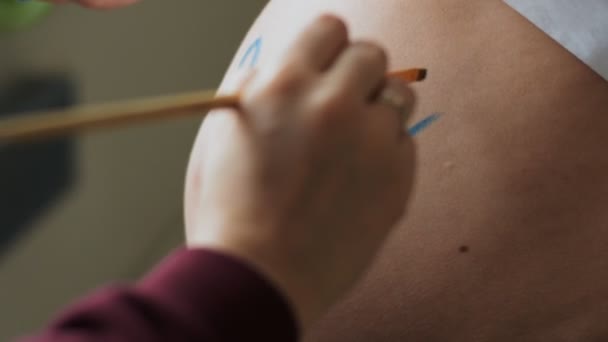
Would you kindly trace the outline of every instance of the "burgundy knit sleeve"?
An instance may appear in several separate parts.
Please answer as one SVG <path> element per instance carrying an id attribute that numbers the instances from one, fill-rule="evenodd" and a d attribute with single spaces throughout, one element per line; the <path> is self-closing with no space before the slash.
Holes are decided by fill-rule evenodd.
<path id="1" fill-rule="evenodd" d="M 116 342 L 205 341 L 220 342 L 245 341 L 288 342 L 297 340 L 297 326 L 292 312 L 285 299 L 266 279 L 246 265 L 232 257 L 208 250 L 180 250 L 169 257 L 147 276 L 133 287 L 108 287 L 77 303 L 62 314 L 40 334 L 21 340 L 28 342 L 76 342 L 95 341 Z"/>

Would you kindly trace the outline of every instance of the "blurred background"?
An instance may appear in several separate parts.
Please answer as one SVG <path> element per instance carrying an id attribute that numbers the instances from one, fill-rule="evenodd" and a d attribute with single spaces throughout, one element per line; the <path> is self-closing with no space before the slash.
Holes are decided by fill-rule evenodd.
<path id="1" fill-rule="evenodd" d="M 37 328 L 54 312 L 72 299 L 103 283 L 113 280 L 129 280 L 138 277 L 170 250 L 182 242 L 182 205 L 183 179 L 190 149 L 201 119 L 187 119 L 96 133 L 61 142 L 51 153 L 39 146 L 37 151 L 14 149 L 10 158 L 0 153 L 0 207 L 0 222 L 12 222 L 10 227 L 0 227 L 0 237 L 4 235 L 0 248 L 0 342 Z M 25 87 L 28 96 L 18 97 L 26 102 L 30 93 L 39 100 L 49 101 L 45 86 L 60 94 L 60 101 L 99 102 L 165 94 L 217 86 L 243 36 L 266 1 L 262 0 L 144 0 L 139 6 L 112 12 L 91 12 L 71 6 L 53 8 L 48 16 L 30 28 L 12 32 L 0 32 L 0 99 L 15 99 L 14 88 L 24 80 L 42 80 L 42 89 Z M 9 221 L 27 201 L 34 198 L 39 202 L 26 208 L 31 213 L 26 221 Z M 42 153 L 34 164 L 22 163 L 15 167 L 14 154 L 22 161 L 32 157 L 27 153 Z M 37 183 L 48 180 L 50 185 Z"/>

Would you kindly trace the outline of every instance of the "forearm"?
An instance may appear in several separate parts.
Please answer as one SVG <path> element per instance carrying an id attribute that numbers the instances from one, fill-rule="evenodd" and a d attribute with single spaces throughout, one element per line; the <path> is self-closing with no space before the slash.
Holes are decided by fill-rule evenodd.
<path id="1" fill-rule="evenodd" d="M 202 250 L 180 250 L 165 260 L 152 272 L 134 286 L 117 286 L 105 288 L 80 301 L 60 315 L 57 319 L 38 335 L 27 338 L 23 342 L 86 341 L 241 341 L 252 340 L 275 341 L 296 341 L 296 325 L 289 307 L 281 295 L 261 276 L 240 261 L 217 252 Z"/>

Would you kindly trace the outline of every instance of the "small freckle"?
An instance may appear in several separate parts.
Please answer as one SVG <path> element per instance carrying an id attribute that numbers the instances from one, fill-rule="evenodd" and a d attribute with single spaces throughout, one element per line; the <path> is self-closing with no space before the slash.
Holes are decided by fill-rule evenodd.
<path id="1" fill-rule="evenodd" d="M 464 245 L 460 247 L 459 250 L 460 253 L 465 253 L 469 252 L 469 248 L 468 246 L 464 246 Z"/>
<path id="2" fill-rule="evenodd" d="M 450 161 L 443 163 L 443 168 L 446 169 L 450 170 L 454 168 L 455 164 L 452 162 L 448 162 Z"/>

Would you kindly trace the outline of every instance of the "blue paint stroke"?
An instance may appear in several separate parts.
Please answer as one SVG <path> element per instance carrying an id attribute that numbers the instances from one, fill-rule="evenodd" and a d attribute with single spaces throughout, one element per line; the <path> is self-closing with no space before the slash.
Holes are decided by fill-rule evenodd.
<path id="1" fill-rule="evenodd" d="M 262 46 L 262 38 L 260 37 L 255 40 L 248 48 L 245 53 L 239 64 L 239 68 L 243 68 L 248 60 L 250 59 L 249 67 L 252 68 L 256 66 L 258 62 L 259 57 Z"/>
<path id="2" fill-rule="evenodd" d="M 431 115 L 420 121 L 410 128 L 408 130 L 409 135 L 413 137 L 417 135 L 426 129 L 430 126 L 436 121 L 440 119 L 442 115 L 441 113 L 435 113 Z"/>

